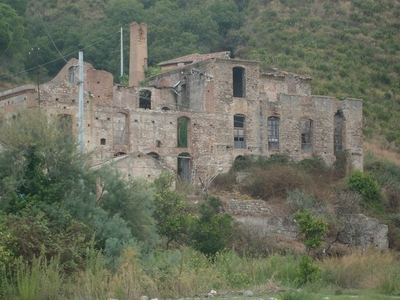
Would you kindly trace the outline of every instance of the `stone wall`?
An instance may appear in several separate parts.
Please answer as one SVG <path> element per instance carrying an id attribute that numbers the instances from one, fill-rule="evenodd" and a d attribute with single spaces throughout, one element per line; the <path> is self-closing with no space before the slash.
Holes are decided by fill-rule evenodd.
<path id="1" fill-rule="evenodd" d="M 221 168 L 227 172 L 237 157 L 250 154 L 268 156 L 278 153 L 286 153 L 296 160 L 320 156 L 331 166 L 335 160 L 334 145 L 334 116 L 339 111 L 344 117 L 343 148 L 349 151 L 352 168 L 362 169 L 362 101 L 355 99 L 337 101 L 333 97 L 311 96 L 310 78 L 276 70 L 269 73 L 260 73 L 260 62 L 213 57 L 187 65 L 179 63 L 175 67 L 150 78 L 148 87 L 139 87 L 138 83 L 142 78 L 147 59 L 146 34 L 147 26 L 131 23 L 131 43 L 130 88 L 113 84 L 113 76 L 105 71 L 95 70 L 90 64 L 84 63 L 84 117 L 83 124 L 85 148 L 94 151 L 97 163 L 119 156 L 138 152 L 144 154 L 151 153 L 170 170 L 179 174 L 178 155 L 189 157 L 189 173 L 194 184 L 204 181 Z M 54 79 L 40 86 L 41 108 L 50 115 L 71 115 L 73 131 L 78 132 L 78 72 L 76 59 L 71 59 Z M 0 108 L 11 115 L 23 107 L 39 107 L 35 97 L 35 86 L 27 86 L 0 93 Z M 279 149 L 269 149 L 268 142 L 269 136 L 268 117 L 279 117 Z M 302 152 L 302 131 L 304 120 L 312 121 L 312 151 Z M 178 148 L 178 118 L 188 119 L 187 146 Z M 148 96 L 148 106 L 140 105 L 140 96 L 145 91 Z M 234 127 L 236 114 L 236 124 L 242 123 L 241 127 Z M 149 177 L 143 171 L 143 177 Z"/>
<path id="2" fill-rule="evenodd" d="M 223 207 L 224 211 L 232 215 L 237 221 L 241 222 L 246 226 L 253 228 L 253 232 L 257 232 L 262 235 L 269 234 L 279 234 L 293 238 L 297 238 L 297 225 L 289 215 L 277 212 L 277 210 L 270 206 L 264 200 L 228 200 L 223 202 Z M 361 214 L 357 214 L 352 217 L 349 223 L 339 236 L 339 242 L 353 246 L 365 248 L 370 247 L 374 247 L 378 249 L 388 249 L 388 226 L 380 223 L 377 219 L 367 217 Z"/>

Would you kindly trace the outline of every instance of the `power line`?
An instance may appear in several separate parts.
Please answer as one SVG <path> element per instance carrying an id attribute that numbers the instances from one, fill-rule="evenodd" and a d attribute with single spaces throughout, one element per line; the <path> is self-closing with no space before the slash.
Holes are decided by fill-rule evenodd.
<path id="1" fill-rule="evenodd" d="M 65 58 L 60 52 L 54 41 L 51 36 L 46 26 L 35 2 L 32 0 L 33 3 L 38 14 L 45 29 L 47 33 L 55 48 L 60 55 L 64 60 L 66 62 L 68 61 Z"/>
<path id="2" fill-rule="evenodd" d="M 64 59 L 66 62 L 65 57 L 68 57 L 83 50 L 93 46 L 117 34 L 120 34 L 120 31 L 118 31 L 92 44 L 78 50 L 76 50 L 59 58 L 53 60 L 39 65 L 37 67 L 33 67 L 13 74 L 1 77 L 0 76 L 0 80 L 1 80 L 19 75 L 36 69 L 36 68 L 44 66 L 57 61 L 61 59 Z"/>

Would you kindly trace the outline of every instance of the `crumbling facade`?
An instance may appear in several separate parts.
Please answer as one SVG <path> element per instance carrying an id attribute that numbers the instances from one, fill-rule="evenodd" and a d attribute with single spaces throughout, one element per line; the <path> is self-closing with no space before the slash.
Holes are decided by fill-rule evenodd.
<path id="1" fill-rule="evenodd" d="M 237 157 L 249 154 L 268 156 L 279 153 L 286 153 L 295 160 L 320 156 L 329 165 L 333 164 L 337 151 L 348 150 L 351 168 L 362 169 L 363 152 L 362 147 L 362 101 L 357 99 L 338 101 L 331 97 L 311 95 L 310 78 L 275 70 L 263 74 L 257 61 L 231 59 L 228 52 L 186 56 L 160 64 L 164 70 L 161 74 L 148 78 L 148 86 L 140 86 L 147 63 L 147 26 L 131 23 L 131 35 L 130 87 L 115 85 L 111 73 L 95 70 L 90 64 L 84 63 L 84 101 L 83 134 L 86 148 L 95 151 L 97 164 L 114 158 L 118 167 L 130 176 L 153 179 L 164 170 L 175 172 L 186 182 L 204 182 L 217 172 L 227 171 Z M 71 59 L 53 80 L 40 86 L 40 100 L 35 86 L 27 85 L 0 93 L 0 108 L 10 115 L 23 107 L 37 107 L 51 115 L 56 115 L 70 122 L 73 133 L 78 131 L 78 96 L 76 59 Z"/>

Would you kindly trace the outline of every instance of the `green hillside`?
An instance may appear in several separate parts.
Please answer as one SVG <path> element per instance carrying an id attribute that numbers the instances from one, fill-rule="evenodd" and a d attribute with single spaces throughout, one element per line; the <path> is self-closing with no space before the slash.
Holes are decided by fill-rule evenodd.
<path id="1" fill-rule="evenodd" d="M 187 0 L 73 0 L 66 1 L 54 0 L 0 0 L 0 89 L 3 90 L 34 79 L 36 62 L 35 55 L 29 54 L 29 48 L 37 49 L 41 80 L 45 81 L 55 75 L 69 58 L 76 57 L 78 49 L 83 49 L 85 60 L 92 63 L 97 69 L 104 69 L 113 73 L 118 83 L 120 60 L 120 27 L 124 28 L 125 52 L 125 70 L 128 70 L 129 37 L 128 33 L 130 21 L 148 23 L 149 64 L 154 65 L 161 61 L 196 52 L 204 53 L 231 49 L 236 57 L 260 60 L 264 69 L 273 67 L 312 77 L 313 94 L 332 95 L 338 98 L 351 97 L 364 99 L 364 133 L 367 138 L 378 138 L 396 145 L 400 140 L 400 123 L 398 102 L 400 90 L 400 54 L 400 0 L 367 1 L 313 0 L 209 0 L 205 1 Z"/>

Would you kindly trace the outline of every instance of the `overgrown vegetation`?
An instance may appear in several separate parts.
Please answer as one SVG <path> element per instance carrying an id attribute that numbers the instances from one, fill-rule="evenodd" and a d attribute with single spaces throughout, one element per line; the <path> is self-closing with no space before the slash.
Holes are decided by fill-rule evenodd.
<path id="1" fill-rule="evenodd" d="M 286 204 L 293 214 L 300 210 L 308 209 L 313 217 L 325 219 L 329 224 L 329 232 L 325 240 L 327 243 L 324 249 L 328 250 L 336 243 L 345 243 L 354 238 L 347 233 L 358 231 L 359 235 L 365 230 L 361 228 L 355 228 L 352 224 L 352 215 L 362 212 L 369 216 L 377 217 L 380 221 L 389 226 L 389 246 L 395 249 L 399 250 L 400 226 L 399 218 L 400 200 L 400 167 L 389 161 L 375 157 L 372 153 L 366 153 L 364 166 L 365 172 L 356 171 L 349 174 L 347 164 L 340 162 L 341 158 L 345 162 L 346 156 L 341 154 L 332 168 L 327 168 L 319 157 L 298 162 L 290 161 L 287 156 L 277 155 L 266 158 L 251 156 L 244 156 L 237 159 L 230 171 L 217 177 L 213 183 L 216 190 L 225 190 L 232 193 L 238 190 L 242 194 L 274 203 L 278 199 L 286 199 Z M 249 251 L 263 255 L 263 251 L 254 250 L 254 246 L 262 242 L 255 237 L 245 237 L 241 245 Z M 283 251 L 278 247 L 262 244 L 267 248 Z"/>

